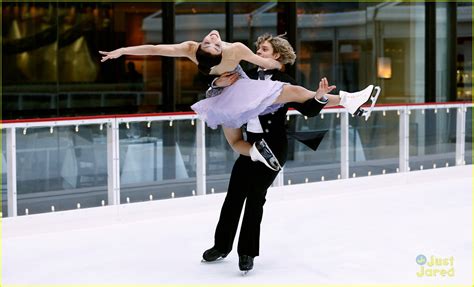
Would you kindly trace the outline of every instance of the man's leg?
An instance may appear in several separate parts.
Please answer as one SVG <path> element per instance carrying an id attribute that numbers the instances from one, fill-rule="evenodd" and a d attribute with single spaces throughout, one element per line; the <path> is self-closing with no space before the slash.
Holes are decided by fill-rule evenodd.
<path id="1" fill-rule="evenodd" d="M 258 177 L 253 183 L 251 188 L 249 189 L 245 206 L 245 209 L 239 237 L 238 250 L 238 255 L 246 255 L 254 257 L 259 255 L 260 227 L 263 215 L 263 207 L 266 201 L 265 197 L 268 189 L 271 185 L 278 174 L 279 173 L 266 168 L 261 165 L 254 164 L 251 169 L 251 173 L 258 175 Z"/>
<path id="2" fill-rule="evenodd" d="M 217 225 L 215 233 L 215 248 L 221 252 L 227 254 L 231 251 L 244 202 L 250 185 L 252 184 L 253 176 L 250 176 L 248 166 L 255 163 L 252 162 L 249 157 L 240 156 L 235 163 L 232 171 L 227 194 L 222 207 L 218 224 Z"/>

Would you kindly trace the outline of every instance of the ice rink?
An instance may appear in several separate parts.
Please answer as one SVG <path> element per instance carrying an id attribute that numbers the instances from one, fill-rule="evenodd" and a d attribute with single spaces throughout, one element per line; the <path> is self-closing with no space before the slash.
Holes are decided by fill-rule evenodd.
<path id="1" fill-rule="evenodd" d="M 213 245 L 214 230 L 225 194 L 217 194 L 52 213 L 2 219 L 2 284 L 350 284 L 472 284 L 472 166 L 461 166 L 403 173 L 288 186 L 269 189 L 262 226 L 260 256 L 255 258 L 254 270 L 244 276 L 239 272 L 235 241 L 234 249 L 225 260 L 214 263 L 201 263 L 201 253 Z M 436 266 L 418 265 L 416 258 L 423 254 L 429 263 L 432 258 L 439 259 Z M 431 270 L 436 276 L 417 276 L 422 268 Z"/>

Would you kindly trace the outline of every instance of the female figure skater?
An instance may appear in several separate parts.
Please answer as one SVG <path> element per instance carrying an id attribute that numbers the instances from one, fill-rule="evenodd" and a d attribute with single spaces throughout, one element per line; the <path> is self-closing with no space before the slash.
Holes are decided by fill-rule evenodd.
<path id="1" fill-rule="evenodd" d="M 329 86 L 326 79 L 321 80 L 319 88 L 316 92 L 310 91 L 302 87 L 276 81 L 262 81 L 252 80 L 247 77 L 239 65 L 240 61 L 246 61 L 266 69 L 281 69 L 282 63 L 270 58 L 263 58 L 255 54 L 246 46 L 240 42 L 230 43 L 222 41 L 218 32 L 214 29 L 200 42 L 188 41 L 177 44 L 143 45 L 121 48 L 109 52 L 99 51 L 103 56 L 101 62 L 119 57 L 123 55 L 153 55 L 173 57 L 186 57 L 196 64 L 201 72 L 218 76 L 228 72 L 237 72 L 240 78 L 232 85 L 224 88 L 218 96 L 205 99 L 198 102 L 191 107 L 208 126 L 215 129 L 219 125 L 223 125 L 226 139 L 241 133 L 239 128 L 250 119 L 278 110 L 284 104 L 290 102 L 302 103 L 311 98 L 321 99 L 336 87 Z M 242 139 L 237 145 L 234 141 L 232 146 L 236 152 L 251 157 L 253 161 L 260 161 L 270 168 L 276 170 L 282 169 L 278 161 L 264 141 L 251 145 Z M 373 85 L 365 99 L 359 106 L 366 102 L 369 98 L 373 89 Z"/>

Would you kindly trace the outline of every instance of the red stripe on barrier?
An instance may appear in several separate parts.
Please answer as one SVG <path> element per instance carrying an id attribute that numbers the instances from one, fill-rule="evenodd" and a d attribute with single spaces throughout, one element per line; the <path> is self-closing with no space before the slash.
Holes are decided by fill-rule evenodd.
<path id="1" fill-rule="evenodd" d="M 194 115 L 195 115 L 195 112 L 189 111 L 187 112 L 176 112 L 156 113 L 134 114 L 116 114 L 106 115 L 88 116 L 68 117 L 46 118 L 21 119 L 11 120 L 4 120 L 0 121 L 2 124 L 21 123 L 46 122 L 60 121 L 75 120 L 75 121 L 80 120 L 103 119 L 114 118 L 126 118 L 143 117 L 166 116 Z M 455 104 L 468 104 L 473 102 L 466 101 L 461 102 L 440 102 L 418 103 L 394 104 L 378 104 L 374 107 L 386 107 L 409 106 L 431 106 Z M 336 106 L 330 107 L 324 109 L 331 109 L 344 108 L 341 106 Z M 361 107 L 367 107 L 371 105 L 365 105 Z M 294 110 L 292 107 L 290 110 Z"/>
<path id="2" fill-rule="evenodd" d="M 116 114 L 106 115 L 88 116 L 68 117 L 46 118 L 23 119 L 11 120 L 2 120 L 1 122 L 2 124 L 19 123 L 48 122 L 59 121 L 75 120 L 73 121 L 82 120 L 100 119 L 119 118 L 124 118 L 143 117 L 166 116 L 192 115 L 196 114 L 193 112 L 169 112 L 167 113 L 157 113 L 135 114 Z"/>

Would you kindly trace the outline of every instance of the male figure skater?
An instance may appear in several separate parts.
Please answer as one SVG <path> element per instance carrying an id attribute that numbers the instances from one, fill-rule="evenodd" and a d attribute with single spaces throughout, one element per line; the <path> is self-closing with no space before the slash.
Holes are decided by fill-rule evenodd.
<path id="1" fill-rule="evenodd" d="M 252 161 L 250 157 L 240 155 L 233 167 L 226 197 L 221 210 L 219 221 L 216 228 L 214 246 L 203 253 L 203 261 L 211 262 L 221 258 L 225 258 L 232 248 L 244 202 L 246 202 L 239 238 L 237 251 L 239 256 L 239 269 L 244 272 L 250 271 L 253 267 L 253 259 L 259 255 L 260 227 L 267 190 L 271 185 L 279 172 L 268 168 L 263 163 Z M 249 121 L 246 126 L 247 141 L 251 143 L 264 139 L 282 166 L 286 162 L 288 145 L 285 123 L 288 108 L 292 107 L 309 117 L 317 116 L 322 108 L 328 103 L 327 99 L 323 101 L 312 99 L 301 104 L 297 103 L 288 103 L 275 112 L 258 117 Z M 258 55 L 265 58 L 273 58 L 281 62 L 287 62 L 289 57 L 293 63 L 296 57 L 292 47 L 287 40 L 279 36 L 273 36 L 266 34 L 259 37 L 257 41 Z M 279 70 L 273 70 L 265 71 L 259 67 L 247 72 L 249 78 L 263 80 L 276 80 L 296 84 L 295 80 Z M 233 75 L 225 75 L 214 82 L 219 86 L 226 86 L 238 79 Z M 325 133 L 317 133 L 314 138 L 308 140 L 312 146 L 317 146 Z"/>

